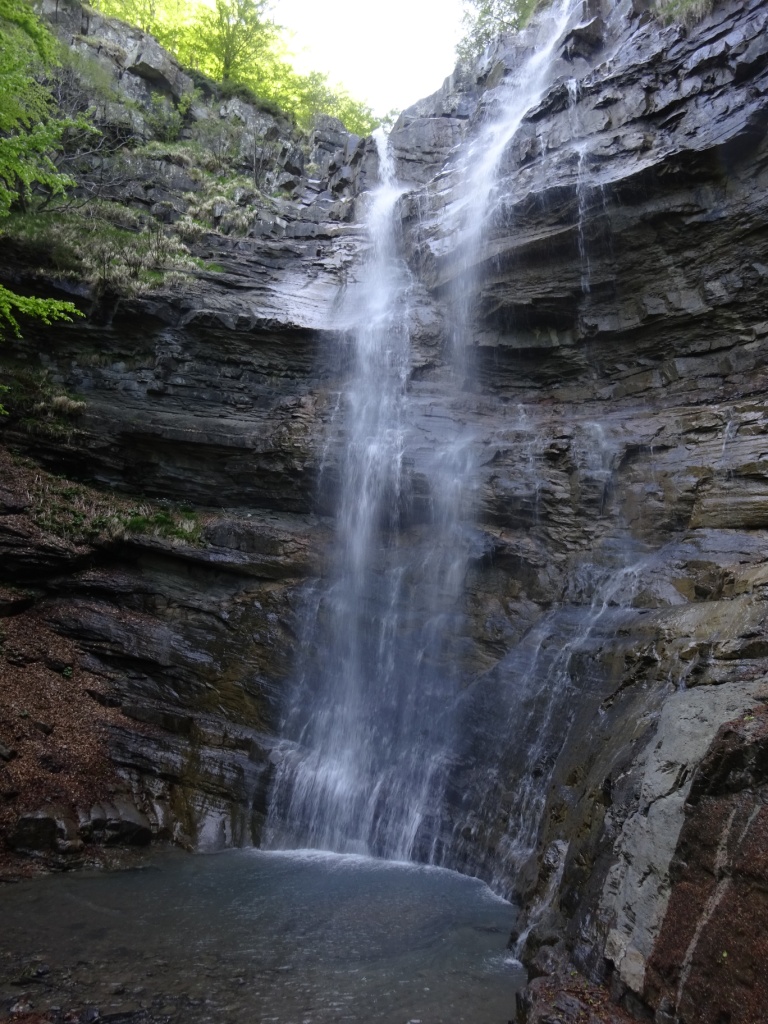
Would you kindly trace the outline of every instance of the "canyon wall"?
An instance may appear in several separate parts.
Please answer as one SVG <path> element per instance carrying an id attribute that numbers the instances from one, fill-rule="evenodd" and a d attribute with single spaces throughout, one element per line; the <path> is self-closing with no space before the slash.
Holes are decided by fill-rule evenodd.
<path id="1" fill-rule="evenodd" d="M 690 30 L 659 26 L 643 14 L 596 10 L 566 41 L 550 90 L 504 153 L 494 220 L 473 268 L 475 325 L 466 342 L 475 360 L 482 398 L 463 397 L 453 413 L 474 419 L 479 452 L 478 519 L 484 536 L 470 583 L 466 748 L 456 776 L 452 847 L 457 862 L 504 885 L 505 865 L 516 865 L 512 886 L 524 894 L 534 926 L 519 942 L 543 966 L 563 934 L 581 966 L 605 977 L 635 1010 L 649 1001 L 661 1020 L 758 1020 L 764 984 L 756 939 L 740 900 L 762 906 L 758 862 L 748 852 L 764 828 L 759 763 L 766 677 L 764 570 L 766 496 L 763 457 L 766 334 L 766 9 L 757 4 L 722 8 Z M 458 190 L 455 161 L 449 156 L 432 179 L 409 196 L 404 213 L 412 265 L 438 309 L 448 309 L 466 271 L 442 231 Z M 431 172 L 461 132 L 492 115 L 501 85 L 476 98 L 477 85 L 457 79 L 404 115 L 392 138 L 406 176 L 420 147 Z M 532 857 L 521 865 L 520 825 L 531 808 L 543 814 Z M 501 47 L 482 70 L 488 85 L 521 57 Z M 419 381 L 439 372 L 439 357 L 425 344 Z M 491 769 L 483 749 L 489 741 L 499 758 Z"/>
<path id="2" fill-rule="evenodd" d="M 638 5 L 589 9 L 560 47 L 543 97 L 503 155 L 493 216 L 471 267 L 457 254 L 450 212 L 460 200 L 460 156 L 504 103 L 504 81 L 536 33 L 500 42 L 472 72 L 458 72 L 433 96 L 404 111 L 390 136 L 400 178 L 411 186 L 400 202 L 403 247 L 410 269 L 412 442 L 404 466 L 410 497 L 401 542 L 419 545 L 430 498 L 419 463 L 462 422 L 475 465 L 462 651 L 461 742 L 454 756 L 439 861 L 484 878 L 525 905 L 528 923 L 518 946 L 537 974 L 564 949 L 593 978 L 609 979 L 617 999 L 659 1021 L 753 1022 L 767 994 L 760 925 L 765 888 L 764 830 L 768 483 L 763 439 L 768 431 L 768 7 L 725 2 L 692 27 L 664 26 Z M 127 298 L 80 295 L 88 320 L 4 345 L 2 361 L 15 374 L 44 371 L 51 386 L 86 402 L 61 429 L 33 430 L 15 415 L 2 428 L 10 452 L 0 490 L 5 672 L 50 687 L 79 684 L 84 715 L 92 707 L 110 767 L 102 787 L 71 797 L 64 754 L 50 761 L 65 724 L 42 732 L 22 706 L 4 709 L 0 772 L 9 845 L 68 864 L 85 858 L 96 842 L 169 838 L 203 849 L 259 842 L 279 725 L 281 689 L 290 675 L 302 589 L 321 574 L 332 529 L 332 485 L 340 438 L 332 428 L 348 363 L 344 316 L 367 244 L 359 225 L 360 195 L 376 169 L 372 147 L 327 122 L 312 139 L 311 177 L 287 136 L 273 174 L 293 179 L 277 210 L 245 205 L 250 228 L 240 237 L 209 231 L 195 250 L 221 269 L 198 272 L 191 286 Z M 72 536 L 44 512 L 73 500 L 52 477 L 41 497 L 39 466 L 80 483 L 83 505 L 108 492 L 141 508 L 144 520 L 180 505 L 197 516 L 195 539 L 127 527 L 115 535 Z M 445 390 L 455 303 L 471 279 L 471 327 L 462 338 L 473 381 L 459 393 Z M 185 202 L 171 162 L 144 162 L 128 203 Z M 49 806 L 24 803 L 21 768 L 31 760 L 48 779 Z M 133 57 L 112 71 L 123 80 L 158 81 Z M 26 270 L 9 260 L 3 278 L 22 284 Z M 329 493 L 316 492 L 321 465 Z"/>

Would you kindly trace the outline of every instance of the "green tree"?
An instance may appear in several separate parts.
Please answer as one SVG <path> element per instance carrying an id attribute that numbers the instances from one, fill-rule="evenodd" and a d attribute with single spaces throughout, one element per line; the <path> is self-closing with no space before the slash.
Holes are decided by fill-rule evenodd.
<path id="1" fill-rule="evenodd" d="M 377 118 L 369 106 L 354 98 L 345 90 L 331 85 L 327 76 L 318 72 L 313 72 L 299 78 L 296 84 L 298 101 L 295 113 L 302 127 L 310 127 L 316 114 L 325 114 L 338 118 L 348 130 L 360 135 L 370 134 L 378 125 L 381 119 Z"/>
<path id="2" fill-rule="evenodd" d="M 153 33 L 165 14 L 161 0 L 121 0 L 119 7 L 119 17 L 147 33 Z M 116 9 L 108 13 L 118 13 Z M 101 5 L 106 11 L 106 5 Z"/>
<path id="3" fill-rule="evenodd" d="M 277 27 L 267 18 L 268 0 L 215 0 L 214 8 L 199 7 L 186 48 L 186 63 L 197 67 L 218 81 L 247 81 L 257 70 L 260 63 L 269 56 L 277 35 Z"/>
<path id="4" fill-rule="evenodd" d="M 369 106 L 351 96 L 346 90 L 331 85 L 326 75 L 317 71 L 298 76 L 289 64 L 285 62 L 270 81 L 262 81 L 260 91 L 293 115 L 299 125 L 305 129 L 311 128 L 316 115 L 325 114 L 338 118 L 350 132 L 360 135 L 370 134 L 383 119 L 377 118 Z"/>
<path id="5" fill-rule="evenodd" d="M 301 127 L 309 129 L 316 114 L 322 113 L 338 117 L 351 132 L 369 134 L 379 123 L 370 107 L 352 97 L 344 90 L 331 86 L 326 75 L 316 72 L 300 75 L 293 68 L 281 30 L 268 16 L 270 0 L 215 0 L 215 8 L 198 7 L 197 17 L 178 32 L 176 54 L 182 62 L 201 71 L 226 85 L 234 83 L 246 86 L 258 99 L 277 106 L 294 117 Z M 160 40 L 166 42 L 169 38 L 167 32 Z M 110 0 L 119 3 L 125 0 Z"/>
<path id="6" fill-rule="evenodd" d="M 14 208 L 27 209 L 33 188 L 42 188 L 49 194 L 61 193 L 71 180 L 58 171 L 51 157 L 72 121 L 56 119 L 53 113 L 50 93 L 41 82 L 42 73 L 54 60 L 55 49 L 53 39 L 37 19 L 26 0 L 0 0 L 0 162 L 0 221 Z M 73 315 L 81 315 L 72 302 L 19 295 L 0 285 L 0 339 L 9 332 L 21 335 L 17 314 L 37 318 L 48 325 L 55 320 L 70 320 Z"/>
<path id="7" fill-rule="evenodd" d="M 474 60 L 495 37 L 503 33 L 517 31 L 526 26 L 541 0 L 464 0 L 465 6 L 464 18 L 465 34 L 457 47 L 457 54 L 462 61 L 468 63 Z"/>
<path id="8" fill-rule="evenodd" d="M 215 0 L 213 7 L 190 0 L 98 0 L 98 6 L 105 14 L 118 17 L 151 33 L 184 65 L 228 86 L 242 85 L 264 104 L 277 107 L 293 117 L 302 128 L 310 128 L 315 115 L 321 113 L 339 117 L 350 131 L 363 135 L 371 132 L 380 121 L 368 106 L 341 89 L 331 86 L 326 75 L 317 72 L 301 75 L 294 70 L 282 30 L 270 17 L 271 0 Z"/>

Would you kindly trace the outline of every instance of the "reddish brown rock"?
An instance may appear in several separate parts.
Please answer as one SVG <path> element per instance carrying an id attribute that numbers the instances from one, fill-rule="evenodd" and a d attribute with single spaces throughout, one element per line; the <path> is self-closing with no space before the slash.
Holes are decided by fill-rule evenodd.
<path id="1" fill-rule="evenodd" d="M 561 961 L 552 975 L 536 978 L 529 984 L 518 1002 L 518 1020 L 530 1024 L 633 1024 L 637 1019 L 611 1002 L 608 991 L 605 987 L 591 983 L 567 961 Z"/>
<path id="2" fill-rule="evenodd" d="M 672 867 L 672 894 L 658 941 L 651 956 L 646 977 L 646 1000 L 660 1010 L 659 1019 L 689 1024 L 754 1024 L 765 1021 L 768 999 L 768 849 L 768 711 L 762 710 L 722 727 L 697 772 L 686 807 L 686 818 Z"/>

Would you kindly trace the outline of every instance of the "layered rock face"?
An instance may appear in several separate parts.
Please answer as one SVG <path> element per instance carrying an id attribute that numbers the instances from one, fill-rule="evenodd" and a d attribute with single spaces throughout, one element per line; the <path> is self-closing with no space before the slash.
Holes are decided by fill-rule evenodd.
<path id="1" fill-rule="evenodd" d="M 8 684 L 3 704 L 2 819 L 10 847 L 69 867 L 96 853 L 98 844 L 170 839 L 201 850 L 258 843 L 272 768 L 270 751 L 279 718 L 281 684 L 290 671 L 295 640 L 292 627 L 302 584 L 321 569 L 327 528 L 314 513 L 316 467 L 322 455 L 331 384 L 343 362 L 335 342 L 334 306 L 362 244 L 354 219 L 353 181 L 375 170 L 375 147 L 326 117 L 306 140 L 288 122 L 237 98 L 224 100 L 195 93 L 191 124 L 236 130 L 244 148 L 234 160 L 252 175 L 251 185 L 220 201 L 212 213 L 221 230 L 203 230 L 195 248 L 198 267 L 185 278 L 128 298 L 111 284 L 58 279 L 48 265 L 31 265 L 26 249 L 5 249 L 4 280 L 77 296 L 88 318 L 60 334 L 28 328 L 23 341 L 3 345 L 3 371 L 11 385 L 3 441 L 13 453 L 4 459 L 0 495 L 0 572 L 5 590 L 1 613 L 15 617 L 3 671 Z M 54 4 L 46 10 L 54 30 L 76 51 L 95 60 L 123 101 L 97 106 L 104 140 L 127 132 L 150 139 L 150 116 L 192 90 L 192 82 L 151 37 L 77 5 Z M 75 203 L 91 196 L 156 223 L 175 223 L 196 201 L 202 181 L 172 156 L 120 147 L 79 161 Z M 91 744 L 73 735 L 71 694 L 62 693 L 45 713 L 45 738 L 30 724 L 37 707 L 14 696 L 33 686 L 59 694 L 62 670 L 86 701 L 76 704 L 79 722 L 92 714 Z M 75 741 L 89 748 L 80 760 L 68 758 Z M 90 89 L 88 75 L 71 92 L 79 99 Z M 249 164 L 258 140 L 259 180 Z M 245 230 L 228 234 L 227 219 L 243 222 Z"/>
<path id="2" fill-rule="evenodd" d="M 674 972 L 669 944 L 682 908 L 685 867 L 686 833 L 711 829 L 713 886 L 742 871 L 732 850 L 759 827 L 759 785 L 741 784 L 715 809 L 694 797 L 724 721 L 750 720 L 766 697 L 764 570 L 767 489 L 761 467 L 766 375 L 766 6 L 723 6 L 688 32 L 614 10 L 589 18 L 566 39 L 548 91 L 504 153 L 492 223 L 472 261 L 474 323 L 465 341 L 476 362 L 479 395 L 462 399 L 461 414 L 476 425 L 478 516 L 485 544 L 471 575 L 464 756 L 457 770 L 450 860 L 526 893 L 533 930 L 519 941 L 529 957 L 564 933 L 579 962 L 596 974 L 613 973 L 616 992 L 638 1007 L 646 1001 L 671 1020 L 757 1020 L 751 998 L 764 992 L 764 978 L 737 967 L 702 940 L 727 902 L 704 893 L 680 943 L 688 943 Z M 432 181 L 412 194 L 404 210 L 412 263 L 438 307 L 447 308 L 469 271 L 443 230 L 461 193 L 458 158 L 450 156 Z M 449 80 L 440 94 L 405 113 L 392 138 L 404 175 L 411 171 L 414 144 L 423 146 L 430 170 L 462 131 L 471 139 L 503 98 L 503 84 L 486 90 L 470 111 L 477 84 Z M 522 56 L 503 49 L 488 60 L 486 83 L 498 81 Z M 698 1016 L 704 978 L 715 961 L 723 986 L 707 983 L 708 1017 Z M 541 813 L 541 831 L 518 842 L 528 813 Z M 422 358 L 438 372 L 440 354 L 424 348 Z M 489 739 L 500 760 L 491 767 L 484 753 Z"/>
<path id="3" fill-rule="evenodd" d="M 519 948 L 539 968 L 562 943 L 591 976 L 611 979 L 616 997 L 661 1021 L 757 1022 L 767 985 L 758 953 L 759 915 L 745 911 L 766 885 L 760 845 L 765 767 L 761 706 L 768 697 L 765 558 L 768 505 L 765 458 L 768 327 L 768 9 L 756 2 L 724 4 L 692 28 L 667 27 L 624 6 L 587 12 L 558 49 L 544 96 L 504 151 L 487 231 L 469 265 L 453 231 L 468 147 L 506 102 L 505 80 L 536 32 L 499 46 L 475 73 L 456 75 L 434 96 L 405 111 L 390 137 L 401 179 L 413 185 L 400 202 L 404 251 L 411 269 L 411 436 L 404 469 L 411 495 L 401 541 L 419 547 L 430 498 L 419 462 L 463 424 L 474 463 L 467 520 L 473 551 L 466 587 L 460 728 L 442 836 L 441 862 L 482 876 L 523 901 L 529 917 Z M 4 579 L 29 584 L 31 606 L 12 605 L 78 645 L 76 672 L 93 673 L 116 714 L 105 726 L 120 799 L 129 797 L 151 831 L 205 847 L 258 841 L 302 585 L 321 574 L 333 505 L 315 492 L 320 465 L 331 482 L 341 440 L 333 424 L 347 364 L 342 294 L 351 295 L 365 238 L 339 202 L 363 188 L 373 166 L 369 148 L 330 135 L 318 180 L 298 182 L 293 212 L 237 241 L 212 233 L 202 244 L 226 273 L 200 273 L 198 288 L 121 302 L 109 317 L 27 340 L 12 351 L 18 366 L 42 360 L 52 379 L 87 403 L 67 436 L 29 435 L 12 422 L 5 440 L 56 470 L 126 495 L 181 502 L 205 511 L 199 542 L 132 536 L 58 553 L 11 494 L 1 521 Z M 458 295 L 471 306 L 462 341 L 472 373 L 463 391 L 445 391 Z M 74 826 L 61 825 L 58 843 L 72 842 Z"/>

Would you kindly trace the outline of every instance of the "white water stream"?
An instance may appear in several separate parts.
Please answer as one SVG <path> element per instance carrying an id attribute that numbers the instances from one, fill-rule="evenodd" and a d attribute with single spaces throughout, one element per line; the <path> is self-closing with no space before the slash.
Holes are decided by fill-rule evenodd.
<path id="1" fill-rule="evenodd" d="M 469 526 L 475 474 L 471 429 L 452 424 L 448 437 L 415 457 L 410 445 L 416 417 L 408 395 L 411 358 L 409 327 L 411 277 L 398 248 L 398 202 L 405 190 L 396 180 L 385 137 L 378 134 L 380 184 L 371 195 L 366 225 L 371 245 L 354 308 L 352 364 L 342 402 L 342 429 L 336 536 L 329 579 L 310 594 L 302 623 L 296 678 L 285 713 L 282 744 L 270 806 L 266 845 L 274 849 L 310 847 L 390 858 L 446 862 L 445 792 L 456 750 L 461 669 L 462 594 L 472 540 Z M 452 327 L 452 379 L 457 393 L 472 386 L 464 355 L 469 343 L 474 274 L 489 219 L 493 216 L 499 164 L 528 112 L 540 102 L 550 81 L 553 55 L 581 0 L 563 0 L 541 17 L 531 37 L 544 41 L 514 72 L 502 89 L 502 113 L 481 129 L 457 170 L 458 187 L 448 215 L 460 268 Z"/>
<path id="2" fill-rule="evenodd" d="M 408 420 L 407 383 L 411 360 L 408 300 L 410 274 L 398 252 L 396 204 L 404 189 L 396 183 L 384 133 L 378 133 L 380 184 L 371 197 L 367 222 L 371 251 L 358 292 L 352 368 L 344 399 L 344 430 L 336 540 L 331 578 L 310 600 L 303 624 L 299 677 L 286 713 L 284 735 L 290 740 L 277 773 L 270 813 L 268 843 L 271 847 L 309 847 L 403 859 L 431 859 L 451 734 L 452 675 L 448 663 L 452 617 L 462 588 L 464 556 L 459 536 L 460 489 L 466 474 L 461 466 L 461 447 L 436 454 L 422 469 L 429 492 L 430 513 L 424 541 L 405 547 L 399 531 L 411 497 L 404 467 Z"/>

